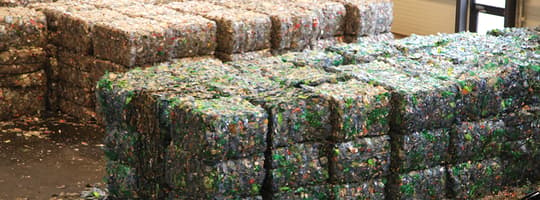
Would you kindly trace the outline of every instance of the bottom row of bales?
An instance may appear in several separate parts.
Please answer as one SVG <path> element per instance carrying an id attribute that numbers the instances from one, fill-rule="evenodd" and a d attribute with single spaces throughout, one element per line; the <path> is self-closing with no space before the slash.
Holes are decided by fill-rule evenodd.
<path id="1" fill-rule="evenodd" d="M 178 63 L 160 65 L 146 70 L 135 70 L 121 75 L 109 74 L 98 84 L 98 99 L 107 127 L 107 151 L 110 189 L 113 196 L 124 197 L 187 199 L 215 198 L 220 199 L 347 199 L 361 197 L 376 199 L 476 198 L 496 191 L 506 184 L 520 184 L 524 180 L 538 181 L 539 172 L 535 167 L 535 161 L 539 160 L 538 144 L 540 131 L 538 105 L 530 104 L 527 84 L 536 80 L 535 73 L 529 70 L 536 60 L 524 61 L 526 67 L 516 68 L 522 60 L 516 52 L 528 52 L 532 49 L 513 49 L 504 57 L 499 54 L 477 55 L 484 62 L 471 67 L 468 59 L 454 64 L 445 55 L 433 56 L 419 59 L 402 51 L 394 58 L 383 55 L 370 63 L 358 65 L 340 65 L 339 53 L 294 53 L 302 59 L 291 59 L 291 55 L 285 57 L 229 64 L 204 62 L 186 64 Z M 431 48 L 454 53 L 460 41 L 470 38 L 486 39 L 476 35 L 468 36 L 464 34 L 435 40 L 433 45 L 420 48 L 415 52 L 429 52 Z M 327 54 L 333 58 L 319 62 L 308 59 Z M 463 75 L 458 76 L 447 72 L 451 69 Z M 506 38 L 488 37 L 506 43 Z M 466 67 L 473 73 L 462 74 Z"/>

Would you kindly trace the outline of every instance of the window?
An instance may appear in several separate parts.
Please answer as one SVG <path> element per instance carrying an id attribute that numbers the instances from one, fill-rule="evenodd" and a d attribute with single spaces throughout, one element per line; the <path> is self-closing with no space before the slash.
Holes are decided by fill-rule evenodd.
<path id="1" fill-rule="evenodd" d="M 456 32 L 468 30 L 473 32 L 484 33 L 489 30 L 497 28 L 510 27 L 514 27 L 516 20 L 516 0 L 457 0 L 456 25 Z M 469 21 L 467 29 L 467 14 L 469 15 L 468 21 Z M 469 9 L 467 13 L 467 6 Z"/>
<path id="2" fill-rule="evenodd" d="M 515 26 L 515 18 L 516 0 L 471 0 L 471 8 L 469 26 L 470 30 L 473 32 L 485 33 L 486 31 L 497 28 L 510 27 Z"/>

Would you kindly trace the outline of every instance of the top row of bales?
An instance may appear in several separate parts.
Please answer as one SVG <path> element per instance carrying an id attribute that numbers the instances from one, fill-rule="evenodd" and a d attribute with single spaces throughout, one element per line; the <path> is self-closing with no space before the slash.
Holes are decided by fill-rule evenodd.
<path id="1" fill-rule="evenodd" d="M 225 60 L 232 60 L 234 54 L 259 51 L 267 52 L 270 48 L 276 52 L 282 52 L 290 50 L 302 50 L 308 48 L 316 48 L 318 41 L 339 38 L 346 36 L 357 37 L 388 32 L 392 19 L 392 5 L 391 1 L 353 2 L 339 3 L 328 1 L 316 4 L 308 1 L 257 1 L 253 0 L 237 1 L 189 1 L 168 3 L 157 5 L 136 1 L 94 1 L 78 0 L 76 1 L 60 1 L 53 3 L 31 5 L 46 14 L 49 20 L 53 44 L 78 52 L 90 55 L 129 67 L 162 61 L 172 58 L 207 55 L 214 53 Z M 355 27 L 357 28 L 348 30 L 344 27 Z"/>

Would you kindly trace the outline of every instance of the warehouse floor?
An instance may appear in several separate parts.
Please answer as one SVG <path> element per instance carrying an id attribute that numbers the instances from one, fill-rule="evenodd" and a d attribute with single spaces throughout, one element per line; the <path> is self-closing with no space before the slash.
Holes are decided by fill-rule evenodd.
<path id="1" fill-rule="evenodd" d="M 69 196 L 79 197 L 81 192 L 95 186 L 99 188 L 104 188 L 102 182 L 105 175 L 105 162 L 102 150 L 103 131 L 96 126 L 74 123 L 64 116 L 44 119 L 34 118 L 24 118 L 8 122 L 0 122 L 0 200 L 25 199 L 64 199 Z"/>
<path id="2" fill-rule="evenodd" d="M 102 129 L 95 125 L 78 123 L 66 116 L 57 116 L 44 119 L 34 118 L 22 118 L 7 122 L 0 122 L 0 200 L 63 199 L 80 199 L 81 193 L 89 193 L 105 188 L 103 181 L 105 174 L 105 162 L 102 149 L 104 133 Z M 487 196 L 483 199 L 518 199 L 527 193 L 536 190 L 540 190 L 540 183 L 532 184 L 517 188 L 509 188 L 494 196 Z"/>

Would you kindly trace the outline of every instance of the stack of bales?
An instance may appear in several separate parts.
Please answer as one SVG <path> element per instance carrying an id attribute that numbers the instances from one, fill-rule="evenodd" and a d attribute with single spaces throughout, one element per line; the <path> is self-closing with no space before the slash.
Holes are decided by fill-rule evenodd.
<path id="1" fill-rule="evenodd" d="M 457 102 L 455 110 L 456 121 L 452 126 L 452 131 L 450 135 L 450 144 L 451 164 L 448 168 L 450 176 L 451 191 L 457 198 L 474 198 L 500 189 L 502 183 L 512 183 L 521 179 L 517 176 L 530 175 L 531 180 L 535 180 L 532 160 L 538 154 L 536 145 L 539 141 L 531 134 L 539 131 L 535 113 L 522 113 L 521 109 L 530 107 L 527 103 L 531 96 L 529 90 L 536 90 L 535 83 L 538 79 L 538 72 L 533 69 L 540 62 L 534 55 L 539 46 L 538 40 L 530 42 L 530 38 L 538 37 L 538 32 L 529 32 L 526 37 L 518 37 L 506 36 L 496 37 L 471 34 L 463 34 L 443 37 L 431 48 L 424 49 L 398 62 L 404 63 L 411 58 L 416 62 L 429 63 L 432 67 L 428 73 L 440 79 L 452 80 L 459 92 L 456 97 Z"/>
<path id="2" fill-rule="evenodd" d="M 331 47 L 328 51 L 308 51 L 301 53 L 290 53 L 277 57 L 224 64 L 208 62 L 163 64 L 144 70 L 135 70 L 122 75 L 109 74 L 99 84 L 99 96 L 108 129 L 107 150 L 109 160 L 110 188 L 114 195 L 128 197 L 206 198 L 210 197 L 225 198 L 330 199 L 345 199 L 357 197 L 404 199 L 447 198 L 474 198 L 498 190 L 505 182 L 509 184 L 538 177 L 539 173 L 533 164 L 539 155 L 537 144 L 539 137 L 538 106 L 529 90 L 536 90 L 538 78 L 536 50 L 539 44 L 531 41 L 538 32 L 515 33 L 524 29 L 507 30 L 508 34 L 522 34 L 527 37 L 487 36 L 467 33 L 424 37 L 417 36 L 394 42 L 370 43 L 362 41 L 352 45 Z M 121 191 L 137 191 L 130 194 Z M 499 49 L 508 51 L 503 55 Z"/>
<path id="3" fill-rule="evenodd" d="M 95 111 L 95 97 L 94 93 L 96 83 L 105 72 L 120 72 L 130 68 L 177 58 L 212 54 L 215 47 L 215 23 L 198 16 L 182 14 L 166 8 L 148 5 L 133 1 L 62 1 L 53 3 L 31 5 L 36 9 L 42 11 L 47 17 L 49 32 L 49 42 L 56 47 L 57 64 L 51 66 L 51 104 L 54 108 L 83 120 L 91 120 L 96 118 Z M 117 10 L 129 7 L 133 13 L 122 13 Z M 147 14 L 141 14 L 144 10 Z"/>
<path id="4" fill-rule="evenodd" d="M 45 50 L 46 42 L 46 29 L 47 31 L 45 16 L 42 14 L 26 8 L 0 8 L 0 119 L 8 119 L 12 117 L 24 115 L 37 115 L 46 109 L 47 89 L 47 83 L 46 68 L 48 61 L 48 57 Z"/>
<path id="5" fill-rule="evenodd" d="M 99 82 L 101 109 L 104 113 L 108 131 L 106 152 L 108 157 L 109 185 L 111 194 L 120 198 L 179 198 L 204 199 L 212 197 L 219 198 L 247 198 L 260 199 L 260 192 L 265 174 L 264 165 L 264 153 L 266 149 L 267 114 L 261 107 L 253 105 L 243 99 L 216 90 L 216 81 L 222 79 L 235 80 L 236 69 L 222 65 L 218 62 L 211 60 L 188 64 L 177 63 L 173 64 L 164 64 L 148 70 L 137 70 L 118 76 L 111 74 Z"/>

